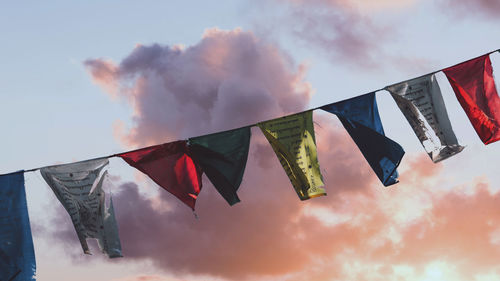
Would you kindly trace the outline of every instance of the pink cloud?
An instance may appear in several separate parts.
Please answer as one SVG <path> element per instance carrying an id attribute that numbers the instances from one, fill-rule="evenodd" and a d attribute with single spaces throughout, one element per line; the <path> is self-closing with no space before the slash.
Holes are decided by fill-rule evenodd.
<path id="1" fill-rule="evenodd" d="M 118 66 L 103 59 L 86 60 L 85 64 L 95 81 L 109 93 L 114 94 L 110 89 L 119 84 L 119 96 L 129 101 L 134 110 L 132 118 L 134 126 L 126 135 L 128 145 L 142 145 L 188 137 L 213 131 L 232 128 L 304 109 L 312 91 L 309 84 L 303 80 L 305 73 L 304 67 L 297 67 L 288 55 L 275 46 L 260 40 L 251 33 L 238 30 L 226 31 L 211 29 L 206 32 L 199 43 L 184 49 L 155 44 L 150 46 L 139 45 Z"/>
<path id="2" fill-rule="evenodd" d="M 488 191 L 488 184 L 478 182 L 471 186 L 473 194 L 466 194 L 459 191 L 451 191 L 433 199 L 433 207 L 421 218 L 404 230 L 401 244 L 394 245 L 380 256 L 421 268 L 433 260 L 442 260 L 459 267 L 458 273 L 465 280 L 473 280 L 475 275 L 498 270 L 496 261 L 500 256 L 500 249 L 497 244 L 493 243 L 492 235 L 498 232 L 500 217 L 500 192 L 492 193 Z"/>
<path id="3" fill-rule="evenodd" d="M 346 66 L 361 68 L 365 71 L 370 70 L 379 70 L 388 65 L 412 74 L 419 71 L 428 71 L 428 65 L 433 61 L 418 57 L 408 57 L 408 54 L 400 55 L 386 48 L 388 43 L 392 43 L 402 37 L 399 26 L 404 22 L 389 16 L 395 10 L 407 10 L 415 4 L 418 0 L 406 0 L 396 1 L 392 0 L 374 1 L 350 0 L 275 0 L 279 7 L 283 10 L 285 16 L 280 19 L 285 31 L 290 33 L 307 48 L 317 50 L 334 65 L 342 63 Z M 378 19 L 379 15 L 387 15 L 385 22 Z M 386 19 L 392 19 L 389 23 Z"/>
<path id="4" fill-rule="evenodd" d="M 181 281 L 181 279 L 176 279 L 164 277 L 156 275 L 141 275 L 137 276 L 131 276 L 123 278 L 110 280 L 113 281 Z"/>
<path id="5" fill-rule="evenodd" d="M 421 154 L 409 156 L 406 160 L 408 163 L 406 169 L 410 172 L 402 173 L 399 179 L 404 182 L 411 181 L 415 183 L 430 178 L 434 178 L 438 177 L 443 167 L 443 163 L 433 163 L 428 155 L 423 153 L 419 153 Z"/>
<path id="6" fill-rule="evenodd" d="M 354 8 L 362 10 L 365 12 L 376 12 L 380 9 L 402 8 L 410 6 L 419 0 L 380 0 L 376 1 L 354 0 L 315 0 L 311 1 L 299 0 L 284 0 L 293 3 L 300 3 L 305 4 L 309 3 L 343 7 L 347 9 L 354 9 Z"/>
<path id="7" fill-rule="evenodd" d="M 116 97 L 118 90 L 118 86 L 116 82 L 118 75 L 118 70 L 116 66 L 111 61 L 103 59 L 98 60 L 86 61 L 85 65 L 89 70 L 94 82 L 101 87 L 112 96 Z"/>
<path id="8" fill-rule="evenodd" d="M 321 1 L 323 0 L 307 1 L 296 1 L 281 1 L 285 4 L 289 4 L 288 7 L 290 14 L 288 22 L 292 26 L 294 35 L 308 45 L 313 46 L 319 49 L 334 62 L 345 62 L 352 65 L 366 67 L 374 67 L 384 52 L 379 43 L 387 32 L 387 27 L 383 27 L 377 24 L 368 16 L 361 14 L 357 9 L 350 1 L 341 0 Z"/>
<path id="9" fill-rule="evenodd" d="M 466 0 L 442 0 L 438 2 L 441 6 L 444 11 L 452 14 L 458 18 L 461 17 L 468 16 L 480 16 L 482 19 L 485 16 L 491 19 L 496 19 L 498 14 L 500 11 L 500 2 L 495 0 L 476 0 L 472 1 Z"/>

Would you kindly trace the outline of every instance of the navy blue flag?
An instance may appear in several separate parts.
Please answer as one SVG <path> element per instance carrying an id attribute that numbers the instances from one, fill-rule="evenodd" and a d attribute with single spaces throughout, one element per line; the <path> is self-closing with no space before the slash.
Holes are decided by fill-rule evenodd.
<path id="1" fill-rule="evenodd" d="M 374 92 L 367 94 L 324 106 L 320 108 L 336 115 L 340 120 L 378 177 L 385 186 L 389 186 L 398 182 L 398 175 L 397 168 L 405 152 L 400 145 L 385 136 L 378 110 Z"/>
<path id="2" fill-rule="evenodd" d="M 0 280 L 19 281 L 26 281 L 35 280 L 34 276 L 36 268 L 34 250 L 28 213 L 26 199 L 24 181 L 24 174 L 22 171 L 16 173 L 0 176 Z"/>

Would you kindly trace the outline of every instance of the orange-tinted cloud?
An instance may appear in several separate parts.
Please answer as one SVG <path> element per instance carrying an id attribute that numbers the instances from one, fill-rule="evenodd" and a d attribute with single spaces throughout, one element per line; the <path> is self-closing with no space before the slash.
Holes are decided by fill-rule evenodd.
<path id="1" fill-rule="evenodd" d="M 395 246 L 394 259 L 416 266 L 423 266 L 431 260 L 442 260 L 459 267 L 460 275 L 468 280 L 473 280 L 474 276 L 482 272 L 487 272 L 491 269 L 498 269 L 496 261 L 500 258 L 500 248 L 498 242 L 498 232 L 500 225 L 500 193 L 490 193 L 487 183 L 477 183 L 470 187 L 474 191 L 471 195 L 457 191 L 452 191 L 440 196 L 434 200 L 432 209 L 427 212 L 422 218 L 404 230 L 402 244 Z"/>
<path id="2" fill-rule="evenodd" d="M 428 155 L 423 153 L 416 155 L 406 155 L 410 157 L 406 157 L 407 164 L 405 168 L 410 172 L 402 173 L 400 177 L 401 181 L 405 182 L 409 182 L 411 181 L 416 184 L 426 179 L 435 177 L 439 175 L 443 168 L 443 162 L 433 163 Z"/>
<path id="3" fill-rule="evenodd" d="M 117 96 L 119 90 L 117 81 L 118 75 L 118 68 L 111 61 L 104 59 L 87 61 L 84 63 L 89 70 L 94 82 L 101 87 L 113 97 Z"/>
<path id="4" fill-rule="evenodd" d="M 181 281 L 181 279 L 171 278 L 164 277 L 156 275 L 141 275 L 137 276 L 133 276 L 122 278 L 110 280 L 113 281 Z"/>

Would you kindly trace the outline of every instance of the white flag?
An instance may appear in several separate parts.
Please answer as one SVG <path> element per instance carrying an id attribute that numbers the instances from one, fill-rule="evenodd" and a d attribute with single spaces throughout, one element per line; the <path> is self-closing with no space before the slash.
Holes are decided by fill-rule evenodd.
<path id="1" fill-rule="evenodd" d="M 451 125 L 440 89 L 434 74 L 426 76 L 390 86 L 386 88 L 391 94 L 400 109 L 403 113 L 425 149 L 434 163 L 441 161 L 462 151 L 464 147 L 459 145 Z"/>
<path id="2" fill-rule="evenodd" d="M 105 209 L 105 193 L 103 189 L 103 183 L 107 176 L 107 171 L 108 159 L 103 159 L 91 160 L 69 164 L 44 167 L 40 171 L 44 179 L 54 192 L 56 196 L 68 212 L 71 218 L 85 254 L 91 254 L 86 239 L 91 238 L 97 239 L 100 249 L 111 258 L 122 257 L 121 251 L 121 247 L 113 206 L 111 201 L 108 209 Z"/>

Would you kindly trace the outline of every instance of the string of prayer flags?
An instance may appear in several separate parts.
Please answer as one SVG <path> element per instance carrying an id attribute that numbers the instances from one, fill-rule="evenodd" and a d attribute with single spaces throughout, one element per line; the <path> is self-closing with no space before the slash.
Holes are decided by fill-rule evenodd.
<path id="1" fill-rule="evenodd" d="M 91 160 L 62 165 L 58 165 L 45 167 L 40 170 L 41 174 L 58 199 L 70 215 L 82 247 L 85 254 L 91 254 L 86 239 L 91 238 L 96 238 L 101 251 L 111 258 L 122 257 L 121 248 L 113 207 L 111 201 L 109 208 L 105 210 L 105 193 L 103 189 L 103 183 L 107 176 L 107 166 L 109 162 L 105 157 L 100 159 Z"/>
<path id="2" fill-rule="evenodd" d="M 396 103 L 408 121 L 426 151 L 434 163 L 436 163 L 452 156 L 462 151 L 464 147 L 459 145 L 451 125 L 439 86 L 434 75 L 429 75 L 390 86 L 386 88 L 391 94 Z"/>
<path id="3" fill-rule="evenodd" d="M 26 281 L 35 280 L 36 263 L 29 219 L 26 199 L 24 179 L 24 171 L 20 171 L 15 173 L 0 176 L 0 276 L 0 280 L 21 280 Z"/>
<path id="4" fill-rule="evenodd" d="M 239 128 L 241 129 L 232 130 L 188 139 L 189 145 L 189 154 L 202 169 L 210 180 L 214 186 L 227 202 L 231 205 L 237 204 L 240 200 L 237 195 L 237 191 L 241 183 L 245 169 L 248 156 L 251 132 L 249 127 Z"/>
<path id="5" fill-rule="evenodd" d="M 298 195 L 301 200 L 306 200 L 310 198 L 326 195 L 322 176 L 320 172 L 316 148 L 315 138 L 312 115 L 312 110 L 307 112 L 296 114 L 259 123 L 258 125 L 271 145 Z"/>
<path id="6" fill-rule="evenodd" d="M 489 55 L 485 55 L 478 58 L 444 69 L 443 71 L 447 77 L 454 91 L 457 98 L 467 115 L 478 135 L 484 144 L 489 144 L 500 140 L 500 102 L 494 80 L 492 67 Z"/>
<path id="7" fill-rule="evenodd" d="M 150 177 L 156 183 L 182 201 L 194 211 L 195 203 L 198 195 L 202 187 L 201 177 L 202 173 L 201 167 L 199 167 L 187 153 L 187 141 L 183 140 L 157 145 L 117 155 L 134 167 Z"/>
<path id="8" fill-rule="evenodd" d="M 364 95 L 353 98 L 321 107 L 324 110 L 337 115 L 337 116 L 368 162 L 384 186 L 388 186 L 398 182 L 398 175 L 397 168 L 405 152 L 400 145 L 385 136 L 382 124 L 380 118 L 374 92 Z"/>

